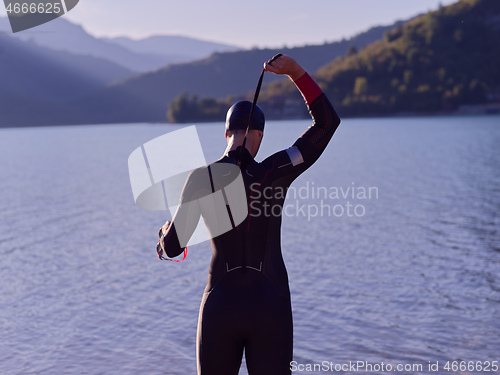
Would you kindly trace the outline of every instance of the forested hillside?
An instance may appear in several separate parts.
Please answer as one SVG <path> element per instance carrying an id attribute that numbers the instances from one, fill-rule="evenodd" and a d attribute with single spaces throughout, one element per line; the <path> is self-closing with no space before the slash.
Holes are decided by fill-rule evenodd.
<path id="1" fill-rule="evenodd" d="M 350 116 L 452 113 L 465 106 L 490 104 L 493 113 L 500 111 L 500 0 L 462 0 L 453 4 L 413 19 L 386 32 L 382 39 L 358 51 L 352 47 L 346 54 L 319 69 L 314 75 L 341 115 Z M 263 89 L 259 103 L 269 118 L 285 118 L 307 116 L 302 99 L 290 81 L 281 81 L 266 85 Z M 183 116 L 176 116 L 175 108 L 192 107 L 197 103 L 197 110 L 191 110 L 199 116 L 206 109 L 208 119 L 214 111 L 214 104 L 207 98 L 197 101 L 184 95 L 175 99 L 169 115 L 172 120 L 183 121 Z M 220 107 L 228 106 L 225 101 L 220 101 Z M 251 95 L 246 95 L 247 99 L 251 100 Z"/>
<path id="2" fill-rule="evenodd" d="M 422 113 L 445 111 L 453 111 L 466 104 L 479 104 L 500 100 L 500 0 L 462 0 L 457 3 L 423 15 L 385 34 L 383 40 L 374 43 L 354 54 L 337 59 L 319 70 L 316 75 L 326 93 L 332 98 L 339 110 L 344 116 L 401 113 L 401 112 Z M 267 95 L 286 95 L 290 88 L 270 85 Z"/>

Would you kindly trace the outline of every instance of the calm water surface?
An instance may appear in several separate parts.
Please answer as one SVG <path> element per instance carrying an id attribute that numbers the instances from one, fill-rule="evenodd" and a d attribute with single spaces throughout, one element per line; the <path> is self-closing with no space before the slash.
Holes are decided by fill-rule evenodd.
<path id="1" fill-rule="evenodd" d="M 316 364 L 325 361 L 342 364 L 352 361 L 392 364 L 426 364 L 438 362 L 443 375 L 446 361 L 500 361 L 500 116 L 487 117 L 344 120 L 327 151 L 313 167 L 294 182 L 283 223 L 282 245 L 290 280 L 294 318 L 294 360 L 299 364 Z M 128 155 L 142 143 L 179 127 L 160 125 L 137 124 L 124 125 L 0 130 L 0 374 L 195 374 L 195 337 L 198 312 L 211 253 L 207 242 L 190 248 L 185 263 L 159 262 L 155 250 L 158 227 L 170 216 L 164 212 L 141 211 L 134 205 L 127 168 Z M 290 145 L 310 121 L 269 122 L 259 157 Z M 206 124 L 198 127 L 207 162 L 219 157 L 224 149 L 222 124 Z"/>

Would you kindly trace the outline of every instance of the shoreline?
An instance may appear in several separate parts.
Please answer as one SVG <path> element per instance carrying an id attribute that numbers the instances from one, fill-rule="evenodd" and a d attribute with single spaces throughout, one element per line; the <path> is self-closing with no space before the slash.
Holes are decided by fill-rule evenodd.
<path id="1" fill-rule="evenodd" d="M 454 111 L 425 112 L 402 112 L 391 114 L 372 114 L 352 116 L 338 114 L 343 119 L 362 119 L 403 118 L 414 118 L 437 117 L 471 117 L 500 116 L 500 103 L 495 103 L 495 112 L 488 112 L 484 105 L 482 112 L 476 110 L 479 106 L 465 106 L 472 108 L 461 109 Z M 121 125 L 138 125 L 136 124 L 150 125 L 181 126 L 189 124 L 194 125 L 212 124 L 214 123 L 223 122 L 222 118 L 221 121 L 203 122 L 198 122 L 190 121 L 182 123 L 158 122 L 153 121 L 133 122 L 109 123 L 84 123 L 40 125 L 27 124 L 25 125 L 0 125 L 0 130 L 5 129 L 19 129 L 36 128 L 59 127 L 77 127 Z M 283 121 L 306 120 L 311 119 L 308 117 L 268 117 L 267 121 Z"/>

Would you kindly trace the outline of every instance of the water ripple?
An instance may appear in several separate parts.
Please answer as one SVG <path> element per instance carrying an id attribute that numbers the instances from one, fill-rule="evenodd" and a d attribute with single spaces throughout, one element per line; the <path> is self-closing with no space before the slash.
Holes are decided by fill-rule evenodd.
<path id="1" fill-rule="evenodd" d="M 297 188 L 313 181 L 318 186 L 377 186 L 379 198 L 352 202 L 365 205 L 366 213 L 363 217 L 284 217 L 282 237 L 284 256 L 289 272 L 294 318 L 294 359 L 300 363 L 364 361 L 413 364 L 452 360 L 496 360 L 500 350 L 498 318 L 500 310 L 500 193 L 498 144 L 500 137 L 497 117 L 477 117 L 473 127 L 469 119 L 452 118 L 345 120 L 332 144 L 315 166 L 294 183 Z M 190 248 L 188 260 L 180 265 L 157 261 L 154 240 L 159 224 L 169 217 L 163 213 L 141 212 L 133 204 L 126 167 L 128 154 L 138 145 L 167 131 L 163 126 L 123 125 L 1 130 L 0 147 L 1 228 L 0 241 L 2 291 L 0 295 L 0 374 L 195 374 L 195 340 L 198 311 L 211 253 L 207 243 Z M 290 144 L 307 122 L 271 123 L 261 149 L 263 155 Z M 218 159 L 221 146 L 213 124 L 200 128 L 207 158 Z M 318 204 L 318 200 L 310 199 L 300 203 Z M 335 200 L 328 203 L 343 204 L 346 200 Z"/>

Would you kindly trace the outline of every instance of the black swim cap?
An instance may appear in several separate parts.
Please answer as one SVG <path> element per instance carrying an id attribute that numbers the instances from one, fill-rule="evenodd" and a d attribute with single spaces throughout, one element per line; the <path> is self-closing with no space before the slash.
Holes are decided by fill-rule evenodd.
<path id="1" fill-rule="evenodd" d="M 251 129 L 263 131 L 264 130 L 265 120 L 264 113 L 258 105 L 255 106 L 254 111 L 252 115 L 252 119 L 249 126 L 249 117 L 251 110 L 252 102 L 248 101 L 240 101 L 232 106 L 227 112 L 226 121 L 226 131 L 231 130 L 236 130 L 241 129 L 246 130 L 248 125 L 250 130 Z"/>

